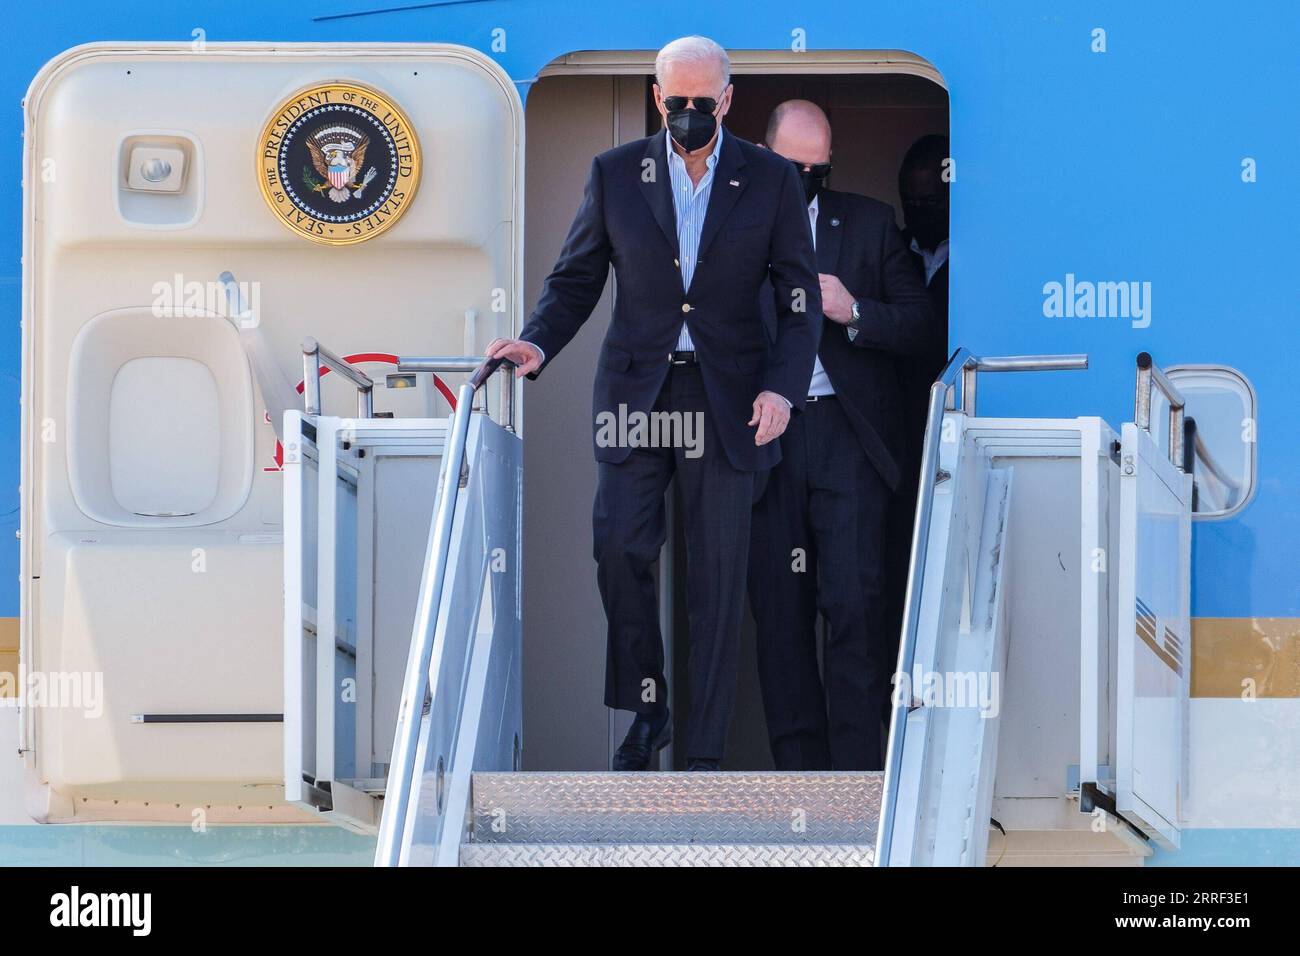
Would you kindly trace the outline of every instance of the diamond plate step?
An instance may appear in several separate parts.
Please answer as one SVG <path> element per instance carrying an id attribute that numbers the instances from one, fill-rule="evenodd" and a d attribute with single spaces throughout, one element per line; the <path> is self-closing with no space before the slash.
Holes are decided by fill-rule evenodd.
<path id="1" fill-rule="evenodd" d="M 706 867 L 872 866 L 875 847 L 844 844 L 517 844 L 480 844 L 463 844 L 460 856 L 461 866 L 488 867 Z"/>
<path id="2" fill-rule="evenodd" d="M 549 773 L 475 773 L 473 780 L 472 844 L 687 844 L 848 845 L 857 852 L 875 843 L 883 774 L 876 773 Z"/>

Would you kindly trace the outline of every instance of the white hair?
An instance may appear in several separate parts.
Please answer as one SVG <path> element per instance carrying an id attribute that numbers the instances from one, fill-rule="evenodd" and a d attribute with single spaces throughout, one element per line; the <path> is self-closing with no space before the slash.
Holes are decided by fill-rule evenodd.
<path id="1" fill-rule="evenodd" d="M 715 63 L 721 71 L 723 80 L 722 89 L 726 88 L 730 81 L 730 60 L 724 48 L 711 39 L 696 34 L 679 38 L 670 42 L 659 51 L 655 60 L 655 72 L 656 80 L 662 87 L 664 70 L 669 63 Z"/>

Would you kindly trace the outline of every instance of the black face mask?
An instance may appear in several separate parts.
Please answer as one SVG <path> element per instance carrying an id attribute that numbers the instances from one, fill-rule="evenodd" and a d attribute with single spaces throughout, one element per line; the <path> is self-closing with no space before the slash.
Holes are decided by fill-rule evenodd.
<path id="1" fill-rule="evenodd" d="M 800 169 L 799 174 L 807 204 L 811 204 L 825 186 L 826 177 L 818 177 L 810 170 L 804 170 Z"/>
<path id="2" fill-rule="evenodd" d="M 922 205 L 910 205 L 904 202 L 904 219 L 907 230 L 913 235 L 920 246 L 926 249 L 935 249 L 948 235 L 948 209 Z"/>
<path id="3" fill-rule="evenodd" d="M 710 113 L 706 113 L 690 108 L 668 112 L 668 128 L 674 141 L 688 152 L 693 152 L 707 145 L 713 138 L 717 128 L 717 119 Z"/>
<path id="4" fill-rule="evenodd" d="M 832 169 L 830 162 L 824 162 L 806 165 L 794 160 L 790 160 L 799 176 L 807 204 L 811 204 L 812 202 L 826 186 L 826 181 Z"/>

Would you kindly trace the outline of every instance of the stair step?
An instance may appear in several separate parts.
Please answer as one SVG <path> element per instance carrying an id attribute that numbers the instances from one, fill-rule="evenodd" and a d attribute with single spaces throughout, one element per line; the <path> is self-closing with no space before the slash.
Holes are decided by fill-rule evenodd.
<path id="1" fill-rule="evenodd" d="M 872 866 L 875 846 L 846 844 L 757 844 L 753 843 L 635 844 L 492 844 L 472 843 L 461 846 L 460 861 L 462 866 L 487 867 L 624 867 L 827 866 Z"/>
<path id="2" fill-rule="evenodd" d="M 619 845 L 738 844 L 809 847 L 839 844 L 857 851 L 875 844 L 883 775 L 879 773 L 812 772 L 804 773 L 586 773 L 516 773 L 474 774 L 471 844 Z M 622 852 L 649 853 L 624 847 Z"/>

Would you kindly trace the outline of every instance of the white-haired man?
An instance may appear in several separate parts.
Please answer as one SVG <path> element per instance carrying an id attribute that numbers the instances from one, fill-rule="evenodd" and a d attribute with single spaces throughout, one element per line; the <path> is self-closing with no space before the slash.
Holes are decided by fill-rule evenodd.
<path id="1" fill-rule="evenodd" d="M 617 280 L 613 317 L 598 360 L 593 406 L 598 482 L 593 525 L 598 582 L 608 621 L 606 705 L 637 714 L 612 763 L 617 770 L 643 770 L 671 736 L 653 567 L 666 537 L 664 492 L 675 474 L 682 493 L 686 542 L 691 717 L 684 746 L 687 770 L 718 769 L 735 694 L 752 503 L 764 475 L 781 457 L 777 440 L 805 398 L 821 318 L 819 289 L 807 214 L 797 171 L 782 158 L 725 132 L 721 124 L 733 99 L 729 60 L 723 48 L 703 37 L 684 37 L 659 51 L 653 93 L 664 130 L 599 155 L 557 264 L 519 338 L 493 341 L 487 355 L 508 358 L 531 377 L 547 366 L 590 316 L 613 265 Z M 702 443 L 667 448 L 634 430 L 612 442 L 600 420 L 636 414 L 688 417 L 703 424 Z M 774 340 L 770 342 L 752 305 L 766 279 L 776 299 Z"/>

